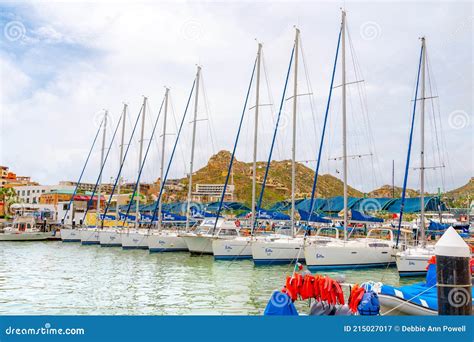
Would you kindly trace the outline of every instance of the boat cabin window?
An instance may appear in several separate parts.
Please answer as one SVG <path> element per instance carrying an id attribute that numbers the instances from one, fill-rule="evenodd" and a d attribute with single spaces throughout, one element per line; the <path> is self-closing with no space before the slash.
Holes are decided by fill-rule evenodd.
<path id="1" fill-rule="evenodd" d="M 367 245 L 370 247 L 389 247 L 389 245 L 385 243 L 371 243 Z"/>
<path id="2" fill-rule="evenodd" d="M 318 236 L 331 237 L 335 237 L 337 236 L 337 232 L 335 228 L 320 228 L 318 232 Z"/>
<path id="3" fill-rule="evenodd" d="M 198 234 L 205 234 L 210 233 L 210 232 L 213 228 L 214 227 L 204 226 L 200 226 L 196 228 L 195 233 Z"/>
<path id="4" fill-rule="evenodd" d="M 237 236 L 238 234 L 236 229 L 228 228 L 221 228 L 218 234 L 220 236 Z"/>
<path id="5" fill-rule="evenodd" d="M 383 239 L 390 240 L 391 238 L 391 236 L 390 231 L 386 230 L 371 230 L 370 233 L 370 238 Z"/>

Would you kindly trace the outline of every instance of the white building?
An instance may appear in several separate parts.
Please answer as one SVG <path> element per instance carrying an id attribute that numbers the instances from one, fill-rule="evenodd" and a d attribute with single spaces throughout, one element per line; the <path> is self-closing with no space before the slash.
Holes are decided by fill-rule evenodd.
<path id="1" fill-rule="evenodd" d="M 201 201 L 205 202 L 210 201 L 220 201 L 224 187 L 224 184 L 196 184 L 196 191 L 192 193 L 192 197 L 194 201 Z M 234 185 L 227 185 L 225 196 L 224 200 L 233 200 L 234 189 Z"/>
<path id="2" fill-rule="evenodd" d="M 43 194 L 48 193 L 55 190 L 68 190 L 73 191 L 75 186 L 59 185 L 25 185 L 23 186 L 17 186 L 13 188 L 16 192 L 20 202 L 30 204 L 35 204 L 39 203 L 39 197 Z"/>

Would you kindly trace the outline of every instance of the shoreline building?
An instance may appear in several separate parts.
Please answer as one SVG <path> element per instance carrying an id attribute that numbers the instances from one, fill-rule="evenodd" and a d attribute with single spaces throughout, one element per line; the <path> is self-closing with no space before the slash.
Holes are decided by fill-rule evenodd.
<path id="1" fill-rule="evenodd" d="M 224 187 L 224 184 L 196 184 L 195 190 L 192 194 L 192 201 L 201 202 L 213 202 L 220 201 Z M 226 194 L 225 192 L 224 200 L 233 201 L 234 197 L 234 193 L 235 187 L 234 185 L 228 185 L 226 189 Z"/>

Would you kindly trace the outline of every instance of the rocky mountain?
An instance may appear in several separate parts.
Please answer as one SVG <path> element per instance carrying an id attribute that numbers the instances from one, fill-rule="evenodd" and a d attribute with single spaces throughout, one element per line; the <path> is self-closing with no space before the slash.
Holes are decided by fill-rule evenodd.
<path id="1" fill-rule="evenodd" d="M 282 161 L 272 161 L 269 172 L 264 197 L 265 204 L 271 203 L 289 198 L 291 194 L 291 160 L 284 160 Z M 221 151 L 214 155 L 210 158 L 206 166 L 200 169 L 193 174 L 193 183 L 221 184 L 225 182 L 228 167 L 231 155 L 229 151 Z M 234 160 L 233 169 L 233 180 L 235 187 L 234 200 L 250 204 L 251 200 L 252 182 L 252 163 L 248 163 L 236 160 Z M 310 197 L 311 193 L 314 175 L 314 171 L 301 163 L 297 163 L 296 168 L 296 198 Z M 337 178 L 331 175 L 319 175 L 316 193 L 318 197 L 329 197 L 343 194 L 343 182 Z M 263 181 L 266 163 L 261 161 L 257 163 L 257 197 Z M 349 196 L 362 197 L 363 193 L 349 186 L 348 190 Z M 188 180 L 184 177 L 180 182 L 187 185 Z"/>
<path id="2" fill-rule="evenodd" d="M 266 205 L 289 198 L 291 194 L 291 160 L 273 161 L 272 160 L 265 190 L 264 205 Z M 210 158 L 206 166 L 193 173 L 193 184 L 224 184 L 231 156 L 230 151 L 221 151 Z M 252 185 L 252 163 L 247 163 L 235 159 L 233 166 L 233 182 L 235 187 L 234 200 L 250 205 Z M 314 171 L 301 163 L 297 163 L 296 172 L 296 198 L 310 198 L 314 175 Z M 343 195 L 343 183 L 340 179 L 328 174 L 319 175 L 316 196 L 324 198 Z M 474 199 L 474 177 L 467 184 L 457 189 L 451 190 L 445 194 L 446 198 L 459 198 L 463 200 L 469 196 Z M 392 185 L 385 185 L 368 193 L 368 197 L 392 197 Z M 257 164 L 257 198 L 261 187 L 265 171 L 266 162 L 260 161 Z M 184 200 L 187 195 L 187 177 L 178 181 L 185 186 L 173 200 Z M 349 196 L 358 197 L 363 197 L 364 193 L 349 186 L 348 191 Z M 419 197 L 419 192 L 412 189 L 407 189 L 407 197 Z M 395 197 L 401 197 L 402 187 L 395 187 Z"/>

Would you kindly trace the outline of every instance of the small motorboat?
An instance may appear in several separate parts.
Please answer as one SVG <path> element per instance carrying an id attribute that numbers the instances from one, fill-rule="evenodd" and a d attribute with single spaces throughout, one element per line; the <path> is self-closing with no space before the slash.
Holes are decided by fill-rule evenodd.
<path id="1" fill-rule="evenodd" d="M 18 216 L 13 222 L 12 226 L 5 227 L 0 234 L 0 241 L 38 241 L 47 240 L 53 237 L 54 232 L 50 231 L 46 231 L 46 226 L 38 226 L 35 221 L 34 217 L 28 216 Z"/>
<path id="2" fill-rule="evenodd" d="M 393 315 L 414 315 L 418 316 L 427 315 L 438 315 L 438 309 L 436 267 L 435 261 L 430 261 L 427 272 L 425 282 L 399 287 L 376 283 L 373 287 L 374 291 L 377 292 L 380 302 L 382 315 L 386 314 Z M 474 289 L 473 294 L 474 297 Z"/>

